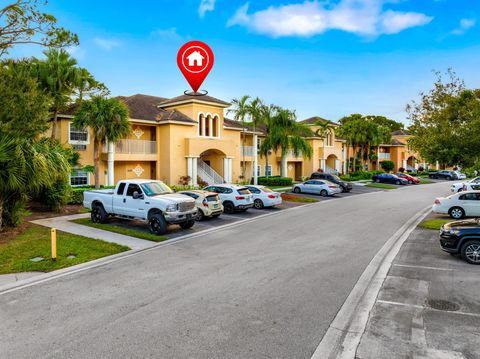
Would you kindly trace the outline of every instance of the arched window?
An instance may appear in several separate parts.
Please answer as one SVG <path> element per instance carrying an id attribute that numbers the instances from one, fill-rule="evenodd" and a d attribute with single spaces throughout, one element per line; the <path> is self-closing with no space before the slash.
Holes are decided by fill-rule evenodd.
<path id="1" fill-rule="evenodd" d="M 219 120 L 218 116 L 216 116 L 213 118 L 212 127 L 212 132 L 211 136 L 216 137 L 220 136 L 219 135 L 218 131 L 219 125 Z"/>
<path id="2" fill-rule="evenodd" d="M 211 115 L 207 115 L 205 119 L 205 136 L 209 137 L 210 135 L 211 137 L 211 124 L 212 120 L 211 119 Z"/>
<path id="3" fill-rule="evenodd" d="M 203 132 L 204 126 L 205 118 L 203 114 L 199 114 L 198 123 L 198 134 L 199 136 L 203 136 Z"/>

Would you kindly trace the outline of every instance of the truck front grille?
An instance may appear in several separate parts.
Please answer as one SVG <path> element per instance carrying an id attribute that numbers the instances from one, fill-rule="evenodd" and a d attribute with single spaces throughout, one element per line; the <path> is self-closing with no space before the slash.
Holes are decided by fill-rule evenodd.
<path id="1" fill-rule="evenodd" d="M 179 205 L 179 211 L 182 212 L 193 210 L 195 206 L 195 202 L 193 201 L 191 202 L 181 202 Z"/>

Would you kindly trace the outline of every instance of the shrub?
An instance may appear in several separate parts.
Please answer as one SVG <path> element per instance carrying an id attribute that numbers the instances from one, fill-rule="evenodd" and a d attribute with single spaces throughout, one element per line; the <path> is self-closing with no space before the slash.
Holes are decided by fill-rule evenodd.
<path id="1" fill-rule="evenodd" d="M 83 193 L 84 191 L 93 190 L 95 186 L 83 186 L 79 187 L 72 187 L 71 190 L 71 195 L 68 204 L 83 204 Z M 115 186 L 101 186 L 101 189 L 110 189 L 115 188 Z"/>
<path id="2" fill-rule="evenodd" d="M 353 172 L 347 175 L 340 176 L 341 179 L 347 181 L 348 181 L 369 180 L 373 178 L 371 177 L 376 174 L 383 173 L 385 172 L 383 171 L 371 170 L 373 171 L 361 171 Z"/>
<path id="3" fill-rule="evenodd" d="M 401 167 L 397 170 L 401 173 L 403 173 L 407 170 L 403 167 Z"/>
<path id="4" fill-rule="evenodd" d="M 392 171 L 395 167 L 395 163 L 393 161 L 389 161 L 389 160 L 387 161 L 381 161 L 380 164 L 383 170 L 387 172 L 388 172 Z"/>
<path id="5" fill-rule="evenodd" d="M 268 178 L 264 176 L 260 177 L 258 177 L 258 183 L 259 185 L 272 186 L 291 186 L 293 182 L 292 178 L 287 177 L 273 176 L 269 176 Z"/>
<path id="6" fill-rule="evenodd" d="M 43 204 L 51 210 L 59 210 L 63 206 L 71 201 L 72 189 L 68 182 L 68 178 L 58 180 L 51 186 L 47 187 L 42 190 L 36 198 L 36 200 Z M 83 202 L 83 196 L 82 199 Z"/>
<path id="7" fill-rule="evenodd" d="M 189 184 L 184 185 L 180 184 L 181 185 L 173 185 L 169 186 L 172 190 L 176 192 L 181 191 L 190 190 L 199 189 L 199 186 L 197 185 L 187 185 Z"/>

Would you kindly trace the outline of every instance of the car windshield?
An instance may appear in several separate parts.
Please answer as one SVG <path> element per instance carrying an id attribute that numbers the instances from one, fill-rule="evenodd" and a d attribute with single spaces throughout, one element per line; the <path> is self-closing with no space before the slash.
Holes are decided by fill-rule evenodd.
<path id="1" fill-rule="evenodd" d="M 145 195 L 151 197 L 151 196 L 167 194 L 173 193 L 172 189 L 165 184 L 161 182 L 150 182 L 148 183 L 143 183 L 140 185 Z"/>
<path id="2" fill-rule="evenodd" d="M 333 180 L 336 181 L 341 181 L 341 180 L 338 176 L 334 175 L 331 175 Z"/>

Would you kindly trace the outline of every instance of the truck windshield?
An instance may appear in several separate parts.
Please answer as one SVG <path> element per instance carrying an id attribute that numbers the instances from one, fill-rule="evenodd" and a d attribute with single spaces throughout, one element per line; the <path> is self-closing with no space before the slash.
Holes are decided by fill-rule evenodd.
<path id="1" fill-rule="evenodd" d="M 146 196 L 152 196 L 173 193 L 172 189 L 170 188 L 165 184 L 161 182 L 151 182 L 149 183 L 143 183 L 142 182 L 141 187 Z"/>

